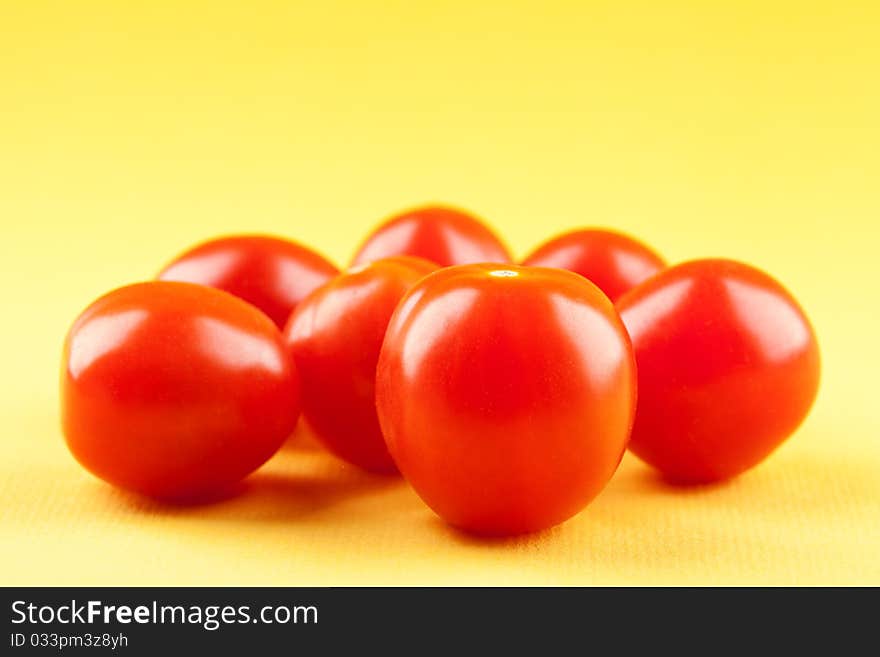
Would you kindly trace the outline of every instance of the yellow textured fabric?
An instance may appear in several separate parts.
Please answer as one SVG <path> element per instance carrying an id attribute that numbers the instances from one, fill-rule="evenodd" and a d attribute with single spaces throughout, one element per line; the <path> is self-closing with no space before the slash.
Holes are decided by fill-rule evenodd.
<path id="1" fill-rule="evenodd" d="M 0 269 L 3 283 L 0 357 L 0 579 L 2 584 L 880 584 L 880 424 L 877 407 L 880 168 L 879 5 L 874 2 L 647 2 L 253 2 L 50 3 L 21 0 L 0 7 Z M 228 500 L 206 506 L 166 507 L 116 491 L 85 473 L 68 455 L 58 428 L 57 379 L 62 338 L 70 322 L 94 297 L 115 286 L 152 276 L 166 260 L 191 243 L 220 233 L 254 231 L 280 233 L 317 247 L 342 264 L 374 222 L 395 209 L 430 200 L 452 201 L 487 216 L 519 256 L 552 234 L 578 225 L 608 225 L 637 235 L 674 261 L 722 254 L 767 268 L 797 295 L 814 322 L 823 352 L 823 382 L 817 404 L 804 426 L 764 465 L 725 485 L 683 489 L 666 486 L 631 456 L 597 500 L 573 520 L 547 532 L 507 540 L 481 541 L 449 529 L 399 480 L 372 477 L 340 464 L 301 434 Z"/>

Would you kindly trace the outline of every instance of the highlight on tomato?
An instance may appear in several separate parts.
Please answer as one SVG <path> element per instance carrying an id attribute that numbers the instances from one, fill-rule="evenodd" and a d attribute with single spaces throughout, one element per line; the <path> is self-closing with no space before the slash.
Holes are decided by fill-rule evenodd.
<path id="1" fill-rule="evenodd" d="M 430 508 L 452 525 L 478 534 L 507 535 L 539 530 L 563 522 L 584 508 L 603 488 L 617 468 L 626 447 L 636 402 L 636 371 L 628 335 L 610 300 L 594 285 L 579 275 L 564 270 L 506 265 L 478 264 L 442 269 L 418 281 L 402 299 L 390 321 L 379 358 L 376 394 L 379 417 L 388 448 L 403 475 Z"/>
<path id="2" fill-rule="evenodd" d="M 460 264 L 484 262 L 511 262 L 511 256 L 506 246 L 482 220 L 460 209 L 437 205 L 429 205 L 408 210 L 391 217 L 370 233 L 353 258 L 352 265 L 362 264 L 390 256 L 405 255 L 423 258 L 445 267 Z"/>
<path id="3" fill-rule="evenodd" d="M 760 463 L 797 429 L 806 416 L 816 396 L 820 377 L 820 355 L 814 330 L 802 308 L 788 290 L 763 271 L 735 261 L 719 259 L 690 261 L 667 269 L 628 292 L 616 304 L 631 337 L 638 368 L 638 406 L 630 446 L 631 451 L 673 481 L 685 483 L 708 483 L 736 476 Z"/>
<path id="4" fill-rule="evenodd" d="M 253 306 L 224 291 L 187 283 L 155 281 L 119 288 L 93 302 L 72 325 L 65 342 L 61 378 L 62 423 L 67 445 L 75 458 L 89 471 L 115 486 L 149 496 L 176 501 L 196 499 L 224 491 L 268 460 L 294 430 L 299 412 L 299 386 L 294 365 L 289 360 L 280 332 L 268 317 Z"/>
<path id="5" fill-rule="evenodd" d="M 304 417 L 316 436 L 331 452 L 348 462 L 373 472 L 394 473 L 397 469 L 383 439 L 376 412 L 375 395 L 376 367 L 388 322 L 399 301 L 412 285 L 438 267 L 434 263 L 415 257 L 397 256 L 354 267 L 320 287 L 300 303 L 286 327 L 284 335 L 302 382 L 302 409 Z"/>
<path id="6" fill-rule="evenodd" d="M 224 290 L 254 305 L 271 318 L 278 328 L 282 328 L 299 302 L 312 291 L 337 274 L 338 268 L 320 254 L 298 243 L 278 237 L 259 235 L 233 235 L 210 240 L 185 251 L 164 267 L 157 277 L 161 280 L 189 282 Z"/>

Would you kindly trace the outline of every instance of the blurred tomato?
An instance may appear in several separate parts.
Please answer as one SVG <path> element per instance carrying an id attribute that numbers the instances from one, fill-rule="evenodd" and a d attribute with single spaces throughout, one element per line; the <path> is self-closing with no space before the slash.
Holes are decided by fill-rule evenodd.
<path id="1" fill-rule="evenodd" d="M 510 255 L 503 243 L 483 222 L 461 210 L 439 206 L 426 206 L 404 212 L 389 219 L 372 232 L 353 258 L 352 264 L 356 265 L 395 255 L 409 255 L 423 258 L 443 266 L 481 262 L 510 262 Z"/>
<path id="2" fill-rule="evenodd" d="M 294 242 L 275 237 L 250 235 L 217 238 L 199 245 L 178 256 L 159 273 L 157 279 L 195 283 L 224 290 L 247 301 L 267 314 L 279 328 L 283 327 L 296 305 L 310 292 L 337 274 L 339 270 L 321 255 Z"/>
<path id="3" fill-rule="evenodd" d="M 820 365 L 817 341 L 807 317 L 789 292 L 764 272 L 737 262 L 716 259 L 689 262 L 667 269 L 621 297 L 617 307 L 632 339 L 638 367 L 639 402 L 630 447 L 635 454 L 673 480 L 684 482 L 709 482 L 732 477 L 758 464 L 798 427 L 810 408 L 818 390 Z"/>
<path id="4" fill-rule="evenodd" d="M 597 229 L 585 229 L 571 232 L 558 236 L 540 246 L 523 261 L 524 265 L 566 269 L 582 275 L 598 286 L 612 301 L 616 301 L 622 294 L 661 270 L 666 266 L 662 258 L 649 248 L 633 238 L 613 231 Z"/>
<path id="5" fill-rule="evenodd" d="M 303 388 L 302 407 L 304 416 L 320 441 L 332 452 L 344 460 L 366 469 L 379 472 L 397 472 L 386 447 L 376 415 L 375 394 L 376 365 L 388 322 L 399 300 L 414 283 L 437 268 L 435 264 L 419 258 L 398 256 L 359 266 L 333 279 L 301 302 L 285 330 L 285 337 L 301 378 Z"/>
<path id="6" fill-rule="evenodd" d="M 177 499 L 196 497 L 222 490 L 247 475 L 271 457 L 294 428 L 298 415 L 298 383 L 294 367 L 288 360 L 280 332 L 262 312 L 230 294 L 206 287 L 177 282 L 151 282 L 122 287 L 93 302 L 72 325 L 65 344 L 62 379 L 62 419 L 68 447 L 80 463 L 95 475 L 119 487 L 155 497 Z"/>
<path id="7" fill-rule="evenodd" d="M 429 506 L 451 524 L 473 532 L 500 535 L 534 531 L 560 523 L 578 512 L 603 488 L 617 468 L 627 442 L 635 404 L 635 371 L 629 338 L 611 303 L 597 287 L 576 274 L 561 270 L 483 264 L 453 267 L 431 274 L 415 285 L 402 300 L 389 323 L 377 370 L 377 407 L 388 447 L 402 473 Z"/>

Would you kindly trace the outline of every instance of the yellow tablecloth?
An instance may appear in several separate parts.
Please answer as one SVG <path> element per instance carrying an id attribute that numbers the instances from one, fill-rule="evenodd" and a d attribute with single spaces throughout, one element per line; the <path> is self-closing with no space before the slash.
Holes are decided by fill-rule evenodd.
<path id="1" fill-rule="evenodd" d="M 0 270 L 3 282 L 0 352 L 0 584 L 880 584 L 880 421 L 877 413 L 880 140 L 876 3 L 737 2 L 726 8 L 703 2 L 363 3 L 45 3 L 20 1 L 0 8 Z M 478 540 L 449 529 L 399 480 L 372 477 L 340 464 L 301 434 L 230 499 L 199 507 L 166 507 L 113 490 L 81 470 L 67 453 L 58 428 L 57 385 L 61 340 L 72 318 L 96 296 L 120 284 L 149 277 L 178 250 L 205 237 L 232 231 L 275 232 L 315 245 L 342 264 L 381 215 L 429 199 L 455 202 L 487 216 L 520 256 L 550 234 L 579 225 L 607 225 L 636 234 L 675 261 L 706 255 L 735 257 L 768 269 L 796 293 L 815 323 L 823 353 L 823 382 L 818 403 L 802 429 L 762 466 L 727 485 L 672 489 L 630 456 L 606 490 L 580 516 L 550 531 L 508 540 Z"/>

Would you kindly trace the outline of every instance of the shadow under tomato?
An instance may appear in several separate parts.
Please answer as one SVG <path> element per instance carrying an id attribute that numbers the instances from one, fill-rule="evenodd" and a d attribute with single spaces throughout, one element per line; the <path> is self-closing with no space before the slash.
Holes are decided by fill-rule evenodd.
<path id="1" fill-rule="evenodd" d="M 527 533 L 508 535 L 483 534 L 469 531 L 450 525 L 426 508 L 426 523 L 431 530 L 456 543 L 464 546 L 501 549 L 518 548 L 547 541 L 564 531 L 564 523 L 549 528 Z"/>
<path id="2" fill-rule="evenodd" d="M 373 495 L 406 485 L 400 477 L 376 475 L 368 473 L 342 471 L 335 473 L 303 474 L 284 474 L 276 472 L 257 473 L 245 482 L 243 494 L 239 499 L 241 503 L 229 511 L 234 519 L 258 522 L 287 522 L 316 514 L 356 498 Z"/>
<path id="3" fill-rule="evenodd" d="M 101 488 L 105 490 L 110 498 L 135 511 L 147 513 L 166 513 L 171 514 L 184 513 L 190 510 L 199 510 L 221 505 L 230 501 L 241 495 L 245 488 L 244 482 L 238 482 L 221 490 L 213 491 L 209 493 L 177 498 L 155 498 L 101 484 Z"/>
<path id="4" fill-rule="evenodd" d="M 580 512 L 568 520 L 547 529 L 510 536 L 502 536 L 472 532 L 461 529 L 447 523 L 429 509 L 425 509 L 425 524 L 444 538 L 465 546 L 489 548 L 524 548 L 537 547 L 546 542 L 558 540 L 577 523 L 587 523 L 595 527 L 607 523 L 609 514 L 616 517 L 611 522 L 620 522 L 619 515 L 613 512 L 622 505 L 633 505 L 633 498 L 639 496 L 664 496 L 695 497 L 714 494 L 718 491 L 737 485 L 738 478 L 708 484 L 676 483 L 664 478 L 660 473 L 627 454 L 621 466 L 603 490 Z"/>
<path id="5" fill-rule="evenodd" d="M 728 488 L 736 483 L 737 477 L 730 478 L 712 482 L 698 482 L 682 480 L 669 477 L 647 467 L 639 471 L 638 478 L 643 489 L 654 493 L 673 495 L 698 495 Z"/>
<path id="6" fill-rule="evenodd" d="M 785 448 L 739 476 L 717 482 L 704 484 L 686 484 L 671 482 L 655 470 L 629 455 L 625 458 L 624 465 L 601 494 L 600 499 L 628 514 L 639 498 L 647 504 L 657 503 L 667 505 L 677 499 L 687 502 L 688 507 L 667 507 L 692 509 L 705 503 L 706 512 L 720 513 L 720 509 L 734 510 L 754 516 L 773 515 L 782 507 L 801 517 L 830 512 L 844 503 L 849 511 L 864 503 L 875 504 L 880 489 L 875 462 L 859 454 L 845 453 L 834 455 Z"/>
<path id="7" fill-rule="evenodd" d="M 288 522 L 318 513 L 353 499 L 378 493 L 405 485 L 401 477 L 392 475 L 375 475 L 345 464 L 322 452 L 302 454 L 293 449 L 277 455 L 265 466 L 243 481 L 210 495 L 184 499 L 167 500 L 155 499 L 107 487 L 108 495 L 134 512 L 146 514 L 241 522 Z"/>

